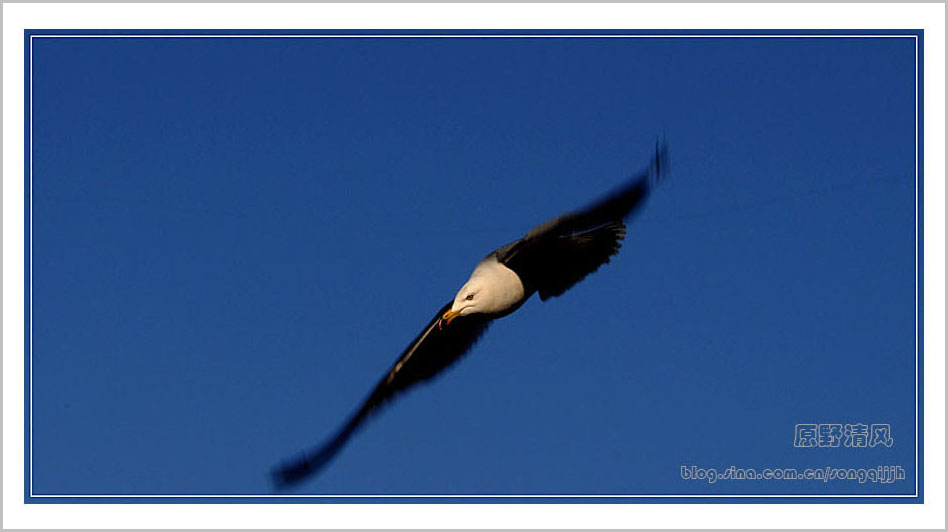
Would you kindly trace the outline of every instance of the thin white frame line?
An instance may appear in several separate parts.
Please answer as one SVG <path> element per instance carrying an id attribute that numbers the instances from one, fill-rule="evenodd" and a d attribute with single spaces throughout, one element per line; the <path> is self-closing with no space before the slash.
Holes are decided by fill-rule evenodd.
<path id="1" fill-rule="evenodd" d="M 173 34 L 160 35 L 150 34 L 99 34 L 93 35 L 71 34 L 33 34 L 30 39 L 47 37 L 62 38 L 516 38 L 676 38 L 917 38 L 915 34 L 863 34 L 841 35 L 811 35 L 789 34 L 757 35 L 725 34 L 692 34 L 608 35 L 586 34 L 473 34 L 455 35 L 433 34 L 387 34 L 383 35 L 361 34 L 332 34 L 328 35 L 308 34 L 282 34 L 268 35 L 246 34 Z"/>
<path id="2" fill-rule="evenodd" d="M 31 35 L 29 45 L 30 61 L 29 84 L 29 126 L 30 130 L 29 147 L 29 177 L 30 183 L 29 214 L 30 218 L 29 237 L 30 242 L 29 253 L 30 274 L 29 281 L 29 309 L 30 315 L 29 320 L 29 352 L 30 356 L 29 375 L 29 398 L 30 402 L 29 417 L 29 430 L 30 444 L 29 465 L 30 469 L 29 474 L 30 494 L 32 498 L 33 486 L 33 415 L 33 347 L 32 343 L 33 337 L 33 275 L 32 271 L 33 261 L 33 155 L 33 62 L 33 39 Z"/>
<path id="3" fill-rule="evenodd" d="M 915 431 L 916 438 L 915 445 L 915 493 L 918 494 L 919 470 L 919 412 L 919 352 L 918 307 L 919 292 L 918 283 L 919 271 L 918 228 L 919 218 L 918 213 L 919 161 L 918 157 L 919 141 L 918 109 L 919 79 L 918 38 L 915 38 L 915 123 L 914 127 L 915 143 L 915 236 L 915 320 L 916 324 L 915 339 Z"/>
<path id="4" fill-rule="evenodd" d="M 756 498 L 761 497 L 784 498 L 889 498 L 893 497 L 906 498 L 913 498 L 917 495 L 907 494 L 884 495 L 880 494 L 854 495 L 834 494 L 828 495 L 800 494 L 752 495 L 748 494 L 730 495 L 719 494 L 703 495 L 694 494 L 688 495 L 602 495 L 596 494 L 588 495 L 584 494 L 580 495 L 525 495 L 521 494 L 509 495 L 502 495 L 492 494 L 488 495 L 470 494 L 448 495 L 441 494 L 435 495 L 414 494 L 408 495 L 369 495 L 365 494 L 351 495 L 302 494 L 272 495 L 207 495 L 203 494 L 187 495 L 85 495 L 33 495 L 39 498 L 64 498 L 68 497 L 85 498 L 150 498 L 154 497 L 175 498 L 219 498 L 223 497 L 238 498 Z"/>
<path id="5" fill-rule="evenodd" d="M 412 34 L 373 35 L 369 34 L 331 35 L 307 34 L 264 35 L 254 34 L 177 34 L 157 35 L 115 34 L 111 35 L 53 34 L 30 35 L 29 43 L 30 61 L 29 68 L 30 182 L 30 292 L 29 361 L 30 402 L 29 497 L 34 498 L 321 498 L 674 498 L 719 498 L 723 497 L 750 498 L 784 497 L 795 498 L 918 498 L 919 465 L 918 398 L 919 375 L 918 370 L 919 353 L 918 336 L 918 187 L 919 164 L 918 151 L 918 71 L 918 34 L 880 34 L 826 35 L 771 34 L 764 35 L 716 34 L 607 35 L 585 34 L 560 35 L 488 34 L 478 35 Z M 32 120 L 33 96 L 33 38 L 913 38 L 915 51 L 915 284 L 915 494 L 815 495 L 724 495 L 720 494 L 700 495 L 437 495 L 175 495 L 37 495 L 33 493 L 33 363 L 32 359 L 33 315 L 33 256 L 33 124 Z"/>

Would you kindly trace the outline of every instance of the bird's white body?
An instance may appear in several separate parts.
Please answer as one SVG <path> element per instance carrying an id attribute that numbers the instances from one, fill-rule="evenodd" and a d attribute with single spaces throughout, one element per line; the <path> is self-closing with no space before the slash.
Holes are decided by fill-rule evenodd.
<path id="1" fill-rule="evenodd" d="M 522 302 L 525 294 L 524 286 L 520 278 L 514 271 L 497 261 L 496 257 L 492 255 L 486 258 L 477 265 L 466 283 L 462 286 L 457 295 L 452 306 L 452 312 L 460 316 L 474 313 L 495 314 L 505 314 L 519 306 Z"/>

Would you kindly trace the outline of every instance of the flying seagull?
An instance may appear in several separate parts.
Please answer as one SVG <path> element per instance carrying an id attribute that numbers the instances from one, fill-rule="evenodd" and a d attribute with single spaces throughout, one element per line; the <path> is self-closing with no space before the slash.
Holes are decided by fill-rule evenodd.
<path id="1" fill-rule="evenodd" d="M 273 478 L 278 487 L 287 487 L 303 480 L 326 465 L 368 418 L 401 392 L 440 373 L 463 356 L 484 333 L 492 321 L 514 312 L 536 292 L 542 301 L 559 296 L 611 259 L 619 250 L 626 231 L 625 220 L 642 205 L 652 189 L 668 171 L 668 152 L 665 143 L 658 143 L 651 163 L 616 191 L 585 209 L 559 216 L 532 229 L 522 238 L 494 250 L 478 263 L 453 300 L 444 305 L 405 350 L 360 407 L 328 441 L 313 451 L 285 464 L 274 471 Z"/>

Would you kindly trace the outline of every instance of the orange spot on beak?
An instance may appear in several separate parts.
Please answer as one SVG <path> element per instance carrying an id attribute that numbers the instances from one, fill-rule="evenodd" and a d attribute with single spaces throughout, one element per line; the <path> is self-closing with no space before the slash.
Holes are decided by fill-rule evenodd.
<path id="1" fill-rule="evenodd" d="M 459 314 L 452 310 L 445 312 L 439 321 L 439 330 L 443 328 L 443 325 L 447 324 L 449 325 Z"/>

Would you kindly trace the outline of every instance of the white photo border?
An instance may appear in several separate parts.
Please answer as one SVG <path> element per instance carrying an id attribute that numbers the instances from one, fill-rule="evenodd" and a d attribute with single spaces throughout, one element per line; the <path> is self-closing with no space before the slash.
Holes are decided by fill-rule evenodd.
<path id="1" fill-rule="evenodd" d="M 925 359 L 925 497 L 929 502 L 923 505 L 882 505 L 882 508 L 916 508 L 944 500 L 944 359 L 934 360 L 932 354 L 944 353 L 944 333 L 938 325 L 944 323 L 944 5 L 899 5 L 898 8 L 881 4 L 835 4 L 829 9 L 813 9 L 821 6 L 801 5 L 769 8 L 767 5 L 695 5 L 685 15 L 680 5 L 596 5 L 595 7 L 568 4 L 476 4 L 477 16 L 472 16 L 472 6 L 373 4 L 375 15 L 388 12 L 388 16 L 365 16 L 367 3 L 355 6 L 330 5 L 280 5 L 280 6 L 201 4 L 200 5 L 55 5 L 52 4 L 4 4 L 4 434 L 15 434 L 23 428 L 23 408 L 17 421 L 16 402 L 23 401 L 23 339 L 17 331 L 23 331 L 23 30 L 53 27 L 158 28 L 187 27 L 200 28 L 267 27 L 269 29 L 292 29 L 306 16 L 292 16 L 294 12 L 321 16 L 308 20 L 329 21 L 334 28 L 496 28 L 496 21 L 504 21 L 510 27 L 529 29 L 580 27 L 606 29 L 622 21 L 644 30 L 643 19 L 654 27 L 713 29 L 767 27 L 812 28 L 817 20 L 823 27 L 925 28 L 925 151 L 924 268 L 926 293 L 939 295 L 924 298 Z M 11 508 L 19 507 L 25 512 L 14 511 L 16 519 L 35 512 L 14 499 L 23 487 L 23 439 L 4 438 L 4 525 L 7 526 L 8 502 Z M 588 526 L 590 521 L 548 520 L 549 517 L 585 505 L 534 505 L 540 511 L 526 511 L 540 521 L 524 521 L 527 524 L 546 523 L 560 527 L 571 522 Z M 471 522 L 491 526 L 482 510 L 460 512 L 472 516 L 473 520 L 454 521 L 471 527 Z M 461 508 L 522 508 L 522 505 L 460 505 Z M 617 514 L 610 505 L 596 505 L 596 515 Z M 410 508 L 452 509 L 459 505 L 407 505 Z M 88 505 L 94 508 L 127 507 L 140 505 Z M 866 521 L 866 526 L 884 526 L 878 518 Z M 621 517 L 631 512 L 618 512 L 619 521 L 613 521 L 628 526 L 629 522 Z M 227 519 L 234 526 L 246 526 L 247 521 Z M 362 505 L 318 505 L 353 509 Z M 664 525 L 665 520 L 646 523 L 649 526 Z M 19 439 L 19 461 L 13 459 Z M 836 505 L 814 505 L 817 508 L 829 509 Z M 387 511 L 408 515 L 396 507 Z M 365 512 L 341 512 L 365 517 Z M 372 508 L 390 507 L 391 505 L 372 504 Z M 8 479 L 18 469 L 20 478 Z M 492 25 L 483 16 L 495 17 Z M 722 522 L 734 527 L 732 518 Z M 249 505 L 264 510 L 268 505 Z M 746 508 L 772 507 L 758 504 Z M 791 509 L 797 505 L 776 505 Z M 261 18 L 261 10 L 271 16 Z M 628 507 L 634 509 L 642 508 L 643 504 Z M 85 505 L 72 505 L 65 508 L 77 508 Z M 707 527 L 709 521 L 697 521 Z M 676 512 L 662 512 L 672 517 Z M 800 512 L 787 512 L 788 517 Z M 337 521 L 336 526 L 349 521 Z"/>

